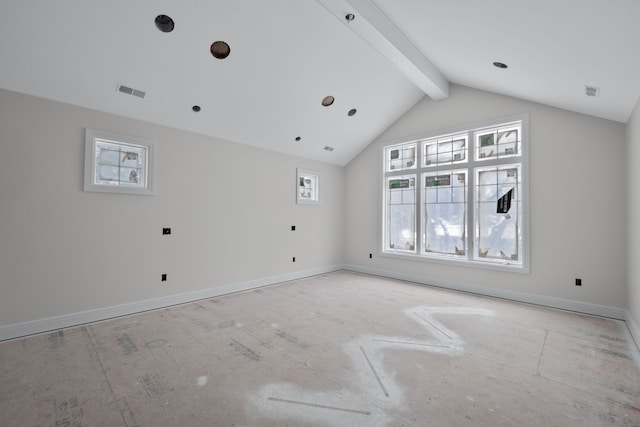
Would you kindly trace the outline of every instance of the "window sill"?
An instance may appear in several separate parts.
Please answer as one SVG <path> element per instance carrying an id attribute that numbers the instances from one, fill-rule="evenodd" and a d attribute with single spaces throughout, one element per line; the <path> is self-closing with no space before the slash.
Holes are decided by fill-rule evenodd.
<path id="1" fill-rule="evenodd" d="M 506 260 L 502 261 L 498 260 L 495 262 L 481 262 L 467 259 L 461 260 L 453 259 L 445 256 L 439 257 L 428 257 L 415 254 L 403 253 L 381 252 L 378 254 L 381 257 L 409 261 L 413 261 L 447 265 L 466 268 L 472 268 L 498 271 L 521 274 L 530 274 L 529 266 L 518 264 L 511 264 Z"/>

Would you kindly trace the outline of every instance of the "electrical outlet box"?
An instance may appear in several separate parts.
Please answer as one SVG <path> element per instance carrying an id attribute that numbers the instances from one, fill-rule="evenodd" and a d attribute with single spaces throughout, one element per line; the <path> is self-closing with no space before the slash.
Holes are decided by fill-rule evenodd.
<path id="1" fill-rule="evenodd" d="M 171 228 L 163 228 L 162 230 L 162 234 L 165 235 L 170 235 L 171 233 Z"/>
<path id="2" fill-rule="evenodd" d="M 296 258 L 294 256 L 292 259 L 292 262 L 296 262 Z"/>
<path id="3" fill-rule="evenodd" d="M 575 285 L 578 286 L 582 286 L 582 280 L 580 278 L 576 278 L 575 281 Z"/>
<path id="4" fill-rule="evenodd" d="M 370 253 L 369 256 L 370 259 L 372 259 L 372 253 Z"/>
<path id="5" fill-rule="evenodd" d="M 162 274 L 161 276 L 161 280 L 162 282 L 166 282 L 167 280 L 167 274 Z"/>

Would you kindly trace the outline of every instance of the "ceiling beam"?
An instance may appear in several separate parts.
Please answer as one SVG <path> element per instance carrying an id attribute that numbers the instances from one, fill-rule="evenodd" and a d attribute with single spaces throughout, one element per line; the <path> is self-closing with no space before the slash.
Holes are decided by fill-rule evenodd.
<path id="1" fill-rule="evenodd" d="M 316 0 L 321 4 L 360 37 L 388 60 L 416 86 L 433 99 L 438 100 L 448 97 L 449 83 L 436 67 L 424 56 L 380 9 L 370 0 Z M 346 16 L 349 12 L 356 17 L 351 21 L 347 21 Z"/>

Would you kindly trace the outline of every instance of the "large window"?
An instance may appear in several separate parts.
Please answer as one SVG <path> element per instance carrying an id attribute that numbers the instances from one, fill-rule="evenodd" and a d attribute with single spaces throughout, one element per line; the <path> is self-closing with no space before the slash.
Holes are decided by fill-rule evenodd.
<path id="1" fill-rule="evenodd" d="M 502 267 L 524 271 L 528 269 L 527 249 L 526 204 L 527 116 L 518 117 L 490 123 L 468 129 L 383 146 L 383 224 L 382 253 L 387 254 L 426 259 Z"/>

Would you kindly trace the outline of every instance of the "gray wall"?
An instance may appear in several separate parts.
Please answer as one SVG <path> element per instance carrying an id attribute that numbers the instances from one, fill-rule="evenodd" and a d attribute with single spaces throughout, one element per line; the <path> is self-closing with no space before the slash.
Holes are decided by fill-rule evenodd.
<path id="1" fill-rule="evenodd" d="M 631 237 L 627 252 L 627 236 L 640 237 L 631 219 L 640 214 L 640 195 L 627 191 L 626 182 L 637 182 L 639 173 L 627 165 L 640 163 L 640 106 L 626 125 L 464 87 L 453 85 L 449 99 L 438 102 L 425 98 L 350 163 L 343 168 L 42 99 L 0 90 L 0 327 L 13 324 L 211 289 L 222 289 L 229 284 L 314 271 L 344 264 L 358 268 L 401 273 L 423 278 L 425 282 L 467 284 L 613 307 L 628 308 L 637 325 L 640 320 L 640 269 L 635 261 L 640 255 L 640 248 Z M 467 125 L 527 112 L 530 120 L 530 275 L 381 257 L 379 253 L 379 143 Z M 85 127 L 142 137 L 158 141 L 157 196 L 135 196 L 82 192 Z M 294 196 L 296 167 L 319 171 L 323 180 L 320 206 L 296 205 Z M 172 227 L 173 235 L 161 237 L 161 227 Z M 167 273 L 170 281 L 161 285 L 160 274 Z M 574 287 L 575 277 L 583 278 L 583 287 Z"/>
<path id="2" fill-rule="evenodd" d="M 640 338 L 640 292 L 640 249 L 640 225 L 637 221 L 640 217 L 640 169 L 637 165 L 640 165 L 640 98 L 627 124 L 627 173 L 629 186 L 628 193 L 628 231 L 628 307 L 631 319 L 630 326 L 634 328 L 636 339 Z"/>
<path id="3" fill-rule="evenodd" d="M 340 264 L 343 260 L 344 200 L 344 168 L 337 167 L 82 108 L 0 90 L 0 326 L 206 289 L 246 281 L 307 271 Z M 158 143 L 156 197 L 83 192 L 84 131 L 87 127 L 154 140 Z M 321 175 L 321 206 L 295 204 L 296 167 L 318 171 Z M 161 234 L 162 227 L 172 227 L 172 235 L 164 238 Z M 168 282 L 161 284 L 161 273 L 168 273 Z"/>
<path id="4" fill-rule="evenodd" d="M 363 271 L 378 271 L 393 272 L 422 278 L 425 282 L 436 284 L 464 284 L 570 300 L 622 309 L 626 307 L 626 241 L 625 128 L 623 124 L 557 109 L 517 99 L 452 85 L 449 98 L 438 102 L 425 98 L 391 127 L 346 167 L 346 263 Z M 380 165 L 379 152 L 381 143 L 432 132 L 436 132 L 523 113 L 529 113 L 530 235 L 530 275 L 440 264 L 431 262 L 402 260 L 379 256 Z M 574 278 L 583 279 L 583 287 L 575 287 Z"/>

